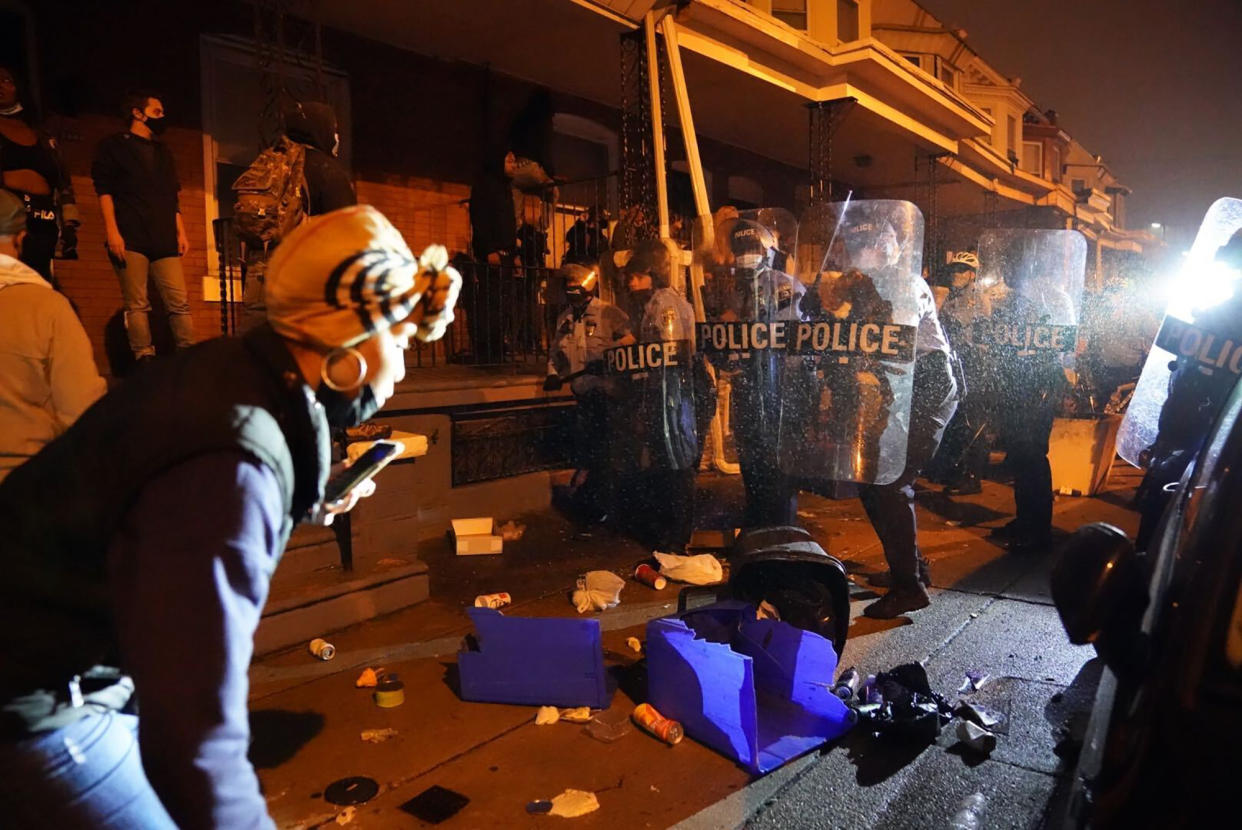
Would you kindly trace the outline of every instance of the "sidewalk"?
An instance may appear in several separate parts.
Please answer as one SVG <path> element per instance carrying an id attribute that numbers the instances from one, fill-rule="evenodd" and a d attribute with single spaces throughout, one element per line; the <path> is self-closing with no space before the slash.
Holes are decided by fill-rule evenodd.
<path id="1" fill-rule="evenodd" d="M 671 749 L 636 730 L 612 744 L 600 743 L 571 723 L 535 726 L 533 707 L 463 703 L 454 690 L 456 653 L 470 628 L 464 609 L 476 594 L 505 590 L 515 597 L 510 615 L 576 616 L 566 597 L 579 573 L 596 568 L 626 571 L 647 553 L 630 541 L 601 532 L 582 539 L 553 511 L 527 516 L 528 534 L 496 557 L 454 557 L 441 539 L 421 551 L 431 571 L 431 601 L 330 635 L 338 650 L 335 660 L 322 664 L 300 649 L 270 656 L 252 666 L 253 757 L 274 818 L 281 827 L 335 826 L 342 809 L 323 801 L 322 792 L 331 781 L 356 774 L 376 779 L 381 792 L 357 809 L 349 827 L 374 828 L 426 826 L 398 807 L 435 784 L 462 794 L 471 802 L 442 826 L 464 828 L 555 824 L 559 819 L 526 814 L 525 804 L 572 788 L 596 792 L 601 810 L 572 821 L 575 827 L 685 827 L 945 826 L 960 799 L 978 790 L 1007 796 L 989 807 L 987 826 L 1037 826 L 1064 779 L 1055 729 L 1076 711 L 1085 710 L 1095 682 L 1094 651 L 1068 646 L 1047 592 L 1048 557 L 1009 556 L 985 539 L 986 528 L 1006 521 L 1012 504 L 1010 488 L 989 481 L 981 495 L 952 501 L 931 490 L 920 494 L 920 539 L 933 568 L 933 605 L 907 619 L 880 621 L 858 616 L 873 595 L 861 590 L 852 605 L 851 634 L 841 662 L 873 673 L 913 659 L 926 662 L 933 688 L 952 696 L 967 668 L 992 674 L 987 703 L 1010 716 L 992 759 L 972 766 L 951 751 L 951 737 L 909 758 L 856 732 L 823 753 L 813 753 L 760 780 L 690 739 Z M 631 580 L 622 593 L 622 605 L 601 614 L 606 662 L 621 680 L 609 714 L 625 716 L 641 691 L 626 637 L 643 638 L 646 621 L 676 610 L 677 585 L 658 592 Z M 883 568 L 877 541 L 856 500 L 833 501 L 804 494 L 799 519 L 854 574 Z M 1088 521 L 1112 521 L 1132 533 L 1137 520 L 1125 505 L 1138 476 L 1117 468 L 1107 492 L 1093 499 L 1057 498 L 1056 525 L 1067 532 Z M 740 480 L 707 474 L 700 477 L 700 499 L 706 524 L 726 527 L 740 497 Z M 367 664 L 400 673 L 407 700 L 399 709 L 381 709 L 353 681 Z M 398 736 L 378 745 L 360 741 L 362 729 L 396 728 Z"/>

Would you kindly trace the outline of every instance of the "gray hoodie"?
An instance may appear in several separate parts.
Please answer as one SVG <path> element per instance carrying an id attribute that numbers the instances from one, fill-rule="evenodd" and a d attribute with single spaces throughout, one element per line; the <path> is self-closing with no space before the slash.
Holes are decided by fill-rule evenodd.
<path id="1" fill-rule="evenodd" d="M 67 299 L 54 290 L 38 273 L 14 258 L 0 253 L 0 480 L 59 435 L 106 391 L 106 383 L 97 370 L 88 337 Z"/>

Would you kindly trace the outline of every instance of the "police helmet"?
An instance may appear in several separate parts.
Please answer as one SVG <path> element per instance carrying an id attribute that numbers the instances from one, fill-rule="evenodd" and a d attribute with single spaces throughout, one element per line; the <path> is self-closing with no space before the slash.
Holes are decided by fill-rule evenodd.
<path id="1" fill-rule="evenodd" d="M 567 263 L 561 266 L 560 273 L 565 282 L 565 289 L 568 294 L 593 294 L 598 284 L 598 270 L 593 267 Z"/>
<path id="2" fill-rule="evenodd" d="M 958 251 L 950 260 L 947 267 L 951 272 L 961 270 L 965 270 L 978 271 L 979 265 L 978 256 L 972 251 Z"/>
<path id="3" fill-rule="evenodd" d="M 745 221 L 737 221 L 730 232 L 730 245 L 737 268 L 758 270 L 764 267 L 772 267 L 775 257 L 777 241 L 772 231 L 762 225 Z"/>
<path id="4" fill-rule="evenodd" d="M 622 268 L 622 274 L 627 280 L 632 274 L 651 275 L 653 288 L 665 288 L 671 285 L 671 265 L 668 250 L 664 243 L 659 240 L 650 239 L 641 241 L 636 245 L 631 256 Z"/>
<path id="5" fill-rule="evenodd" d="M 879 249 L 885 261 L 890 263 L 896 260 L 900 252 L 900 242 L 896 229 L 887 219 L 858 221 L 841 229 L 841 237 L 847 250 L 853 257 L 866 249 Z"/>

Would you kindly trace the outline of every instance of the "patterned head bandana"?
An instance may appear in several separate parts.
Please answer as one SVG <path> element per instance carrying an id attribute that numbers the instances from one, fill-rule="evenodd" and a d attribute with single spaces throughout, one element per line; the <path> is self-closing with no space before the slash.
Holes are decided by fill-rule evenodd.
<path id="1" fill-rule="evenodd" d="M 284 239 L 275 250 L 265 273 L 268 320 L 279 335 L 292 340 L 328 348 L 356 345 L 386 328 L 406 320 L 417 324 L 417 337 L 425 342 L 440 338 L 453 318 L 453 310 L 461 285 L 461 277 L 448 264 L 447 250 L 438 244 L 428 247 L 420 257 L 414 257 L 399 232 L 373 207 L 361 205 L 341 209 L 306 221 Z"/>

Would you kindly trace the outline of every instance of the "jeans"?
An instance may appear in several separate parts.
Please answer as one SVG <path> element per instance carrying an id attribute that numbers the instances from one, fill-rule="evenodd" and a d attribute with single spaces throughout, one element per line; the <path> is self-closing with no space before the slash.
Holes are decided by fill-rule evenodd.
<path id="1" fill-rule="evenodd" d="M 176 828 L 147 779 L 142 766 L 137 739 L 138 720 L 135 716 L 106 711 L 81 718 L 63 728 L 29 737 L 17 743 L 0 743 L 0 800 L 5 828 L 110 828 L 144 830 Z"/>
<path id="2" fill-rule="evenodd" d="M 169 321 L 177 349 L 187 348 L 196 342 L 180 257 L 165 257 L 152 261 L 142 254 L 127 249 L 124 268 L 114 267 L 121 285 L 125 314 L 125 321 L 130 347 L 136 359 L 154 355 L 149 322 L 148 276 L 153 278 L 169 317 Z"/>

